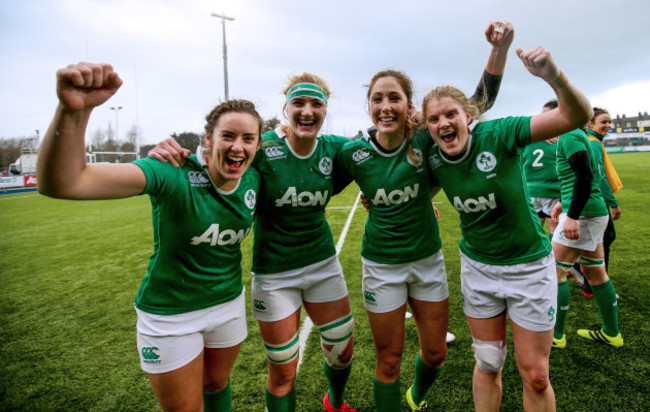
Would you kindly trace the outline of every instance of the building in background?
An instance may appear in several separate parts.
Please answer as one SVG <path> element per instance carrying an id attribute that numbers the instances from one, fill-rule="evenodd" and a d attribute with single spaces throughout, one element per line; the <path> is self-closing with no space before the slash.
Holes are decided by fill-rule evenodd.
<path id="1" fill-rule="evenodd" d="M 650 116 L 646 110 L 644 113 L 639 112 L 638 116 L 632 117 L 617 114 L 615 118 L 612 118 L 612 128 L 603 142 L 608 153 L 634 151 L 650 151 Z"/>

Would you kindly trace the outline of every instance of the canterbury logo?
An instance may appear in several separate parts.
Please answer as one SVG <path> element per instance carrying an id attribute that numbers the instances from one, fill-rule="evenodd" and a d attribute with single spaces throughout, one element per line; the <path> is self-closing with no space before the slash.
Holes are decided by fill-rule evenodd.
<path id="1" fill-rule="evenodd" d="M 202 171 L 192 171 L 188 172 L 188 179 L 193 187 L 198 185 L 201 186 L 208 185 L 209 181 L 208 179 Z"/>
<path id="2" fill-rule="evenodd" d="M 266 307 L 264 305 L 264 301 L 255 299 L 254 302 L 254 306 L 256 310 L 261 311 L 265 311 L 266 309 Z"/>
<path id="3" fill-rule="evenodd" d="M 375 292 L 368 291 L 364 291 L 364 299 L 368 302 L 372 302 L 372 303 L 376 302 L 375 296 Z"/>
<path id="4" fill-rule="evenodd" d="M 147 360 L 154 360 L 159 358 L 160 356 L 153 351 L 158 350 L 160 349 L 156 347 L 143 347 L 141 351 L 142 355 L 143 358 Z"/>
<path id="5" fill-rule="evenodd" d="M 354 161 L 359 162 L 368 158 L 370 155 L 368 152 L 363 149 L 357 150 L 359 151 L 354 152 L 352 156 Z"/>
<path id="6" fill-rule="evenodd" d="M 265 149 L 265 153 L 267 157 L 272 158 L 276 158 L 281 157 L 285 155 L 284 151 L 279 147 L 271 147 Z"/>

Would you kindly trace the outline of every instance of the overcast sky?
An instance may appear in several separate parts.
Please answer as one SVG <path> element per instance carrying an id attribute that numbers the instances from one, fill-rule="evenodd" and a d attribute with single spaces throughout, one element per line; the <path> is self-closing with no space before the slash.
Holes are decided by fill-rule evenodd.
<path id="1" fill-rule="evenodd" d="M 483 33 L 490 20 L 503 19 L 513 22 L 516 32 L 500 94 L 486 118 L 534 114 L 553 94 L 549 86 L 526 71 L 513 50 L 546 45 L 565 74 L 586 93 L 594 105 L 606 107 L 613 114 L 637 115 L 639 111 L 650 111 L 650 3 L 646 0 L 603 1 L 599 0 L 491 1 L 331 0 L 327 1 L 247 0 L 0 0 L 0 138 L 34 136 L 37 129 L 43 135 L 56 108 L 55 71 L 71 63 L 82 61 L 111 63 L 125 82 L 117 95 L 92 113 L 87 140 L 97 130 L 115 126 L 115 113 L 110 106 L 122 106 L 118 118 L 118 131 L 121 139 L 134 124 L 141 129 L 141 144 L 154 143 L 176 132 L 202 132 L 204 116 L 224 97 L 222 25 L 211 13 L 224 13 L 236 19 L 226 25 L 230 98 L 252 99 L 264 118 L 282 117 L 283 98 L 280 93 L 289 73 L 306 70 L 319 74 L 327 80 L 334 93 L 323 132 L 352 135 L 369 125 L 364 86 L 376 71 L 387 68 L 404 69 L 414 80 L 417 106 L 426 92 L 439 84 L 453 84 L 471 95 L 482 73 L 490 48 Z"/>

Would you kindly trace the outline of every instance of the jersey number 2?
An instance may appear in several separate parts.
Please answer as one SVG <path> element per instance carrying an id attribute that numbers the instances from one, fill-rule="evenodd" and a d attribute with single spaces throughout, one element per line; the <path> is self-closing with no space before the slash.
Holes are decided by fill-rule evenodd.
<path id="1" fill-rule="evenodd" d="M 532 165 L 534 167 L 543 167 L 543 163 L 540 162 L 540 161 L 544 154 L 544 151 L 540 149 L 537 149 L 533 151 L 533 154 L 537 156 L 533 162 Z"/>

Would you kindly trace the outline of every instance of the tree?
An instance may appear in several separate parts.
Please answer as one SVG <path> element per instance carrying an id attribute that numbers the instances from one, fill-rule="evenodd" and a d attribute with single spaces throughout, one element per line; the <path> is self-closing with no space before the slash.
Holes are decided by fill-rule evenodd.
<path id="1" fill-rule="evenodd" d="M 140 146 L 140 158 L 144 158 L 147 157 L 148 152 L 156 146 L 157 145 L 151 144 L 146 144 L 148 145 L 144 145 Z"/>
<path id="2" fill-rule="evenodd" d="M 7 138 L 9 139 L 2 138 L 0 141 L 0 168 L 4 169 L 8 167 L 10 164 L 15 162 L 21 155 L 22 140 L 25 138 Z"/>
<path id="3" fill-rule="evenodd" d="M 138 140 L 139 135 L 141 135 L 141 131 L 137 125 L 133 125 L 129 130 L 126 135 L 126 140 L 125 144 L 130 144 L 131 147 L 134 148 L 137 146 Z M 129 151 L 133 151 L 135 150 L 131 150 Z"/>
<path id="4" fill-rule="evenodd" d="M 93 151 L 99 151 L 103 150 L 104 143 L 105 139 L 105 135 L 103 131 L 101 129 L 97 129 L 94 133 L 92 138 L 91 141 L 90 148 L 89 146 L 88 151 L 92 152 Z"/>
<path id="5" fill-rule="evenodd" d="M 171 137 L 177 141 L 180 146 L 191 151 L 195 154 L 197 146 L 202 143 L 202 136 L 199 134 L 191 132 L 184 132 L 179 134 L 173 133 L 172 132 Z"/>
<path id="6" fill-rule="evenodd" d="M 265 120 L 262 126 L 262 133 L 265 133 L 269 131 L 273 130 L 278 127 L 281 123 L 281 121 L 275 116 L 267 120 Z"/>

